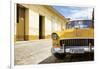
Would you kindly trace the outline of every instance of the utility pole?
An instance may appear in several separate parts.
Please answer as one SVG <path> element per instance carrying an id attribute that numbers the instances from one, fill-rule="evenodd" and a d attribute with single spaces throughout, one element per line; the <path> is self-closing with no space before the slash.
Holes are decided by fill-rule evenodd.
<path id="1" fill-rule="evenodd" d="M 93 7 L 92 18 L 92 26 L 94 29 L 94 9 Z"/>

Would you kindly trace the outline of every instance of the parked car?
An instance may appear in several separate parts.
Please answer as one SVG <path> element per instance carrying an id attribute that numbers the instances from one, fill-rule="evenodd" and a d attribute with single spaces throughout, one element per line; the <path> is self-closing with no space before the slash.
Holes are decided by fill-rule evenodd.
<path id="1" fill-rule="evenodd" d="M 94 53 L 94 29 L 93 25 L 92 20 L 73 20 L 75 21 L 70 21 L 69 24 L 66 25 L 66 30 L 59 32 L 53 32 L 51 36 L 52 38 L 52 47 L 51 51 L 53 55 L 57 58 L 61 59 L 65 58 L 66 55 L 73 54 L 81 54 L 90 53 Z"/>

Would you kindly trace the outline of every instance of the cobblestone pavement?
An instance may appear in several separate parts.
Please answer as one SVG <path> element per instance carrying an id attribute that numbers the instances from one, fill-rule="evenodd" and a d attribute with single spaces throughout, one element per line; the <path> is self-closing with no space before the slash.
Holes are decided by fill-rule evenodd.
<path id="1" fill-rule="evenodd" d="M 43 40 L 29 41 L 23 41 L 17 42 L 15 43 L 14 56 L 14 61 L 15 65 L 22 65 L 33 64 L 37 64 L 47 58 L 51 55 L 51 49 L 52 43 L 51 45 L 52 41 L 50 40 L 49 40 L 45 39 L 47 40 Z"/>

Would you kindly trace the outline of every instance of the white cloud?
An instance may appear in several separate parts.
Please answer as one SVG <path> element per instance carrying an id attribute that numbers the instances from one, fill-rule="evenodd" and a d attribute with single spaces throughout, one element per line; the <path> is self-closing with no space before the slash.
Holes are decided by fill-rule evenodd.
<path id="1" fill-rule="evenodd" d="M 94 9 L 91 8 L 87 8 L 89 9 L 81 10 L 70 15 L 69 18 L 70 16 L 72 20 L 79 19 L 91 19 L 92 17 L 92 10 Z"/>

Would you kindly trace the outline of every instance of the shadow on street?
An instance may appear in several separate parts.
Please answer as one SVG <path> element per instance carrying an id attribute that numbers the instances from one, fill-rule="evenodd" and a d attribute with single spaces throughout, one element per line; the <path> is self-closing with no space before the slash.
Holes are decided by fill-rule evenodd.
<path id="1" fill-rule="evenodd" d="M 52 55 L 46 59 L 39 63 L 39 64 L 43 64 L 54 63 L 59 63 L 72 62 L 76 62 L 89 61 L 93 61 L 94 59 L 94 54 L 93 53 L 91 54 L 82 54 L 78 55 L 80 54 L 72 55 L 69 57 L 65 56 L 67 57 L 63 59 L 58 59 L 56 58 Z"/>

